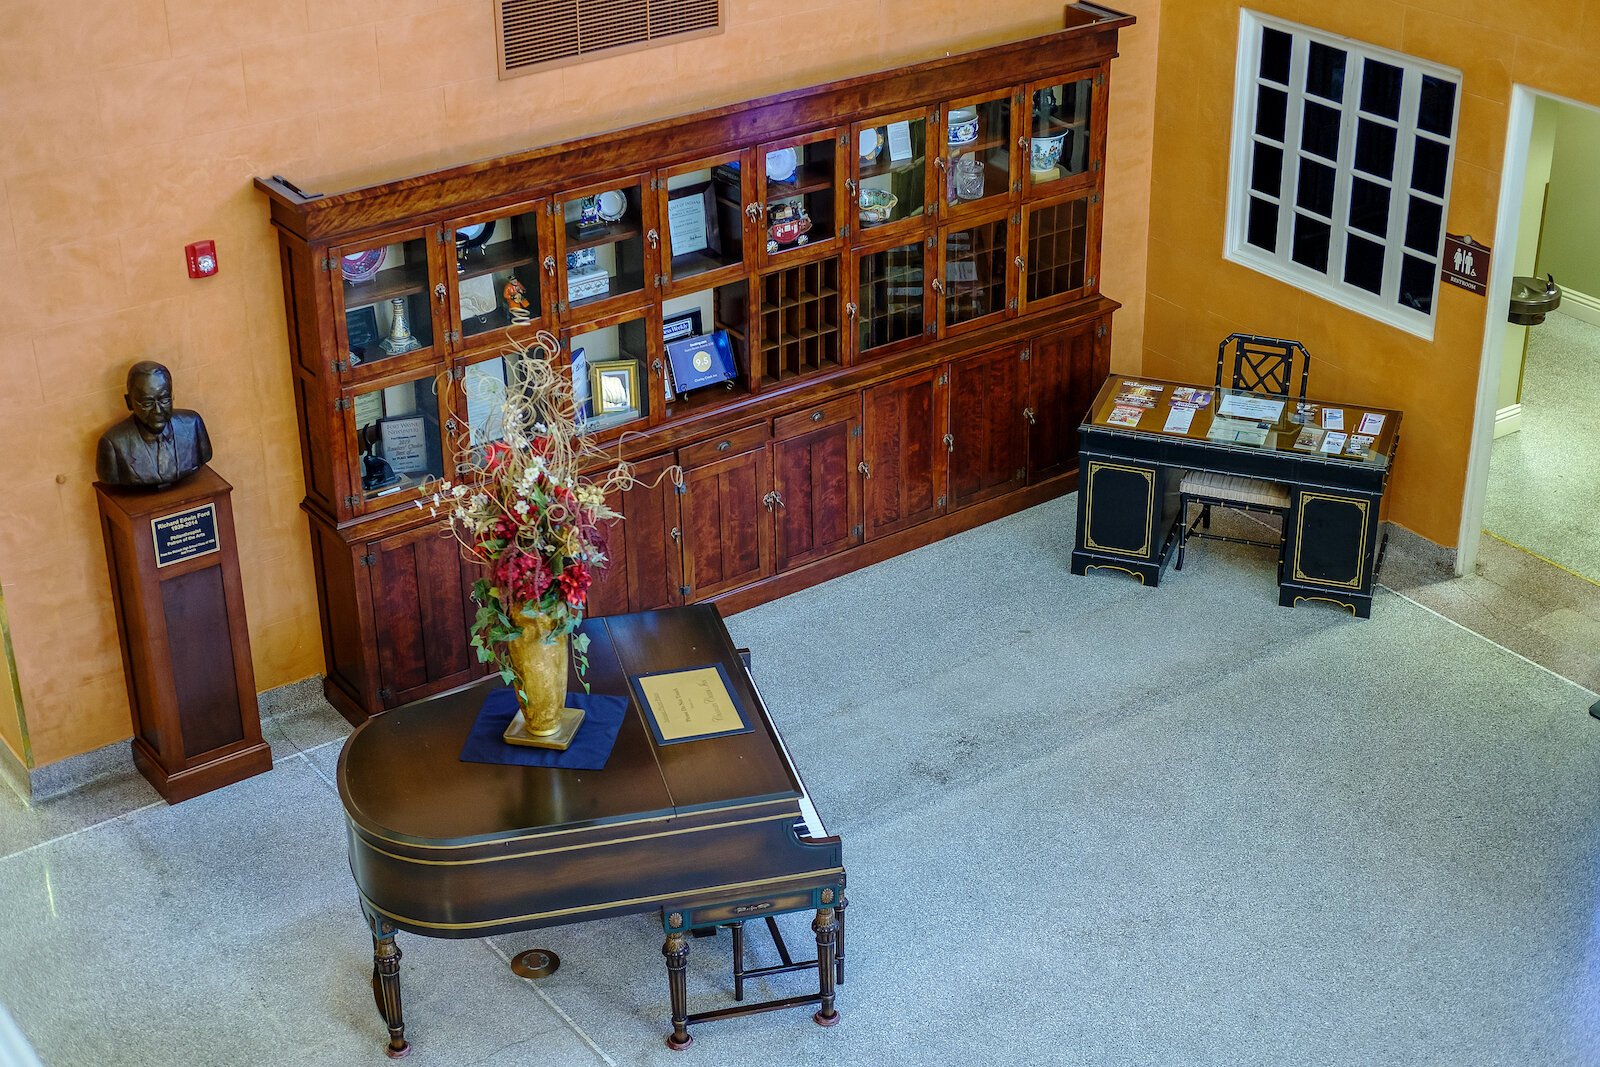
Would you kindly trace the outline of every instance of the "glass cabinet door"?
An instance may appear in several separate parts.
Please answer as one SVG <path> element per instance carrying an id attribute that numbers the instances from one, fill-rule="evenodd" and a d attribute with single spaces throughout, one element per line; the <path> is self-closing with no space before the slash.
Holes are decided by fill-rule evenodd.
<path id="1" fill-rule="evenodd" d="M 734 155 L 677 166 L 662 173 L 664 188 L 658 207 L 664 243 L 662 262 L 668 291 L 683 291 L 685 281 L 697 288 L 739 273 L 744 261 L 745 210 L 747 202 L 744 190 L 743 155 Z M 720 271 L 710 279 L 701 276 Z"/>
<path id="2" fill-rule="evenodd" d="M 343 358 L 335 364 L 345 379 L 371 378 L 432 360 L 435 340 L 434 300 L 427 249 L 426 230 L 366 246 L 335 248 L 332 258 L 339 275 L 335 290 L 342 314 L 335 317 Z"/>
<path id="3" fill-rule="evenodd" d="M 360 488 L 360 498 L 369 510 L 378 501 L 415 495 L 429 480 L 443 477 L 445 448 L 451 444 L 441 432 L 440 405 L 435 375 L 427 374 L 388 385 L 377 384 L 353 387 L 347 392 L 346 423 L 354 463 L 353 480 Z"/>
<path id="4" fill-rule="evenodd" d="M 655 226 L 655 201 L 644 195 L 644 178 L 604 188 L 591 188 L 564 195 L 557 203 L 561 226 L 557 267 L 560 284 L 555 303 L 568 320 L 580 311 L 584 317 L 603 314 L 618 307 L 638 305 L 654 293 L 654 261 L 661 240 Z"/>
<path id="5" fill-rule="evenodd" d="M 879 355 L 922 338 L 928 321 L 926 303 L 928 288 L 927 279 L 928 243 L 919 237 L 908 243 L 858 252 L 854 306 L 857 353 Z"/>
<path id="6" fill-rule="evenodd" d="M 1035 187 L 1089 174 L 1093 161 L 1093 74 L 1078 79 L 1059 83 L 1034 84 L 1030 89 L 1028 100 L 1028 151 L 1027 166 L 1030 184 Z"/>
<path id="7" fill-rule="evenodd" d="M 592 433 L 649 421 L 656 395 L 651 376 L 651 346 L 649 342 L 649 315 L 641 311 L 608 323 L 573 329 L 565 344 L 580 429 Z"/>
<path id="8" fill-rule="evenodd" d="M 981 325 L 1016 308 L 1012 279 L 1013 254 L 1010 250 L 1014 237 L 1009 214 L 1001 214 L 984 220 L 976 220 L 958 227 L 948 227 L 941 231 L 942 268 L 940 274 L 942 325 L 946 333 L 953 333 L 974 324 Z"/>
<path id="9" fill-rule="evenodd" d="M 944 142 L 940 159 L 945 204 L 952 211 L 968 210 L 977 205 L 991 207 L 1001 200 L 1007 200 L 1013 190 L 1013 143 L 1011 118 L 1013 99 L 1009 92 L 975 99 L 951 101 L 942 108 Z"/>
<path id="10" fill-rule="evenodd" d="M 486 333 L 502 339 L 507 330 L 517 333 L 534 330 L 543 325 L 545 289 L 540 240 L 541 220 L 544 204 L 528 205 L 516 213 L 457 222 L 454 229 L 454 252 L 447 276 L 454 274 L 454 305 L 460 326 L 459 347 L 470 347 Z"/>
<path id="11" fill-rule="evenodd" d="M 1025 204 L 1023 216 L 1025 246 L 1021 261 L 1023 308 L 1030 308 L 1044 303 L 1059 302 L 1092 291 L 1097 283 L 1092 255 L 1091 228 L 1097 229 L 1097 209 L 1089 193 L 1040 204 Z"/>
<path id="12" fill-rule="evenodd" d="M 762 168 L 764 231 L 760 238 L 764 261 L 769 262 L 801 249 L 830 243 L 838 233 L 839 188 L 842 176 L 838 173 L 840 133 L 825 131 L 806 139 L 763 145 L 757 152 Z"/>
<path id="13" fill-rule="evenodd" d="M 927 150 L 929 123 L 926 113 L 915 111 L 855 125 L 853 132 L 852 178 L 846 181 L 857 223 L 852 238 L 858 242 L 882 238 L 892 231 L 915 229 L 928 214 L 929 162 Z"/>

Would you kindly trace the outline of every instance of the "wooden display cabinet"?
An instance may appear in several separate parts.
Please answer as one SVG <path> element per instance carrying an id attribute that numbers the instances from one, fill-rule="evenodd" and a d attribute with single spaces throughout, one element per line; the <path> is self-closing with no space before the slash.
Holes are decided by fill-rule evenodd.
<path id="1" fill-rule="evenodd" d="M 282 178 L 260 179 L 278 234 L 330 699 L 353 721 L 482 675 L 468 642 L 473 573 L 440 519 L 415 505 L 437 480 L 457 476 L 456 457 L 497 437 L 494 397 L 509 359 L 547 358 L 528 347 L 541 329 L 562 339 L 554 359 L 585 393 L 590 363 L 627 363 L 638 385 L 635 408 L 589 414 L 596 439 L 638 464 L 642 482 L 612 502 L 625 518 L 609 530 L 611 563 L 592 589 L 594 613 L 634 611 L 712 598 L 734 611 L 955 533 L 1076 488 L 1076 426 L 1107 370 L 1112 302 L 1098 290 L 1108 71 L 1127 15 L 1079 2 L 1052 33 L 363 188 L 313 194 Z M 732 380 L 678 393 L 668 365 L 669 336 L 724 330 L 737 363 Z M 1034 138 L 1060 137 L 1061 156 L 1049 169 L 1032 170 Z M 862 194 L 895 198 L 885 217 L 862 212 Z"/>

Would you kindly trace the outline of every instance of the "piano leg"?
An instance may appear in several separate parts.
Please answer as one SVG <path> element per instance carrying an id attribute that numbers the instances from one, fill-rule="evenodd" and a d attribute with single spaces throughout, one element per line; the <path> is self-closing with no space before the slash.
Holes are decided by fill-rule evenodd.
<path id="1" fill-rule="evenodd" d="M 668 975 L 673 1033 L 666 1039 L 667 1047 L 675 1051 L 687 1049 L 694 1041 L 687 1029 L 687 997 L 686 972 L 689 949 L 687 940 L 682 932 L 672 932 L 667 935 L 662 951 L 665 960 Z"/>
<path id="2" fill-rule="evenodd" d="M 847 898 L 841 893 L 837 909 L 838 928 L 836 938 L 836 984 L 841 985 L 845 983 L 845 914 L 848 904 Z"/>
<path id="3" fill-rule="evenodd" d="M 374 962 L 372 985 L 377 1007 L 388 1028 L 390 1038 L 384 1052 L 391 1058 L 398 1058 L 408 1054 L 411 1048 L 404 1038 L 404 1026 L 402 1014 L 399 975 L 402 954 L 395 942 L 395 929 L 382 920 L 368 915 L 373 930 Z"/>
<path id="4" fill-rule="evenodd" d="M 817 941 L 817 966 L 819 978 L 820 1008 L 813 1016 L 814 1021 L 821 1026 L 833 1026 L 839 1021 L 840 1015 L 834 1008 L 836 971 L 835 946 L 840 924 L 834 908 L 825 907 L 818 910 L 812 925 Z"/>

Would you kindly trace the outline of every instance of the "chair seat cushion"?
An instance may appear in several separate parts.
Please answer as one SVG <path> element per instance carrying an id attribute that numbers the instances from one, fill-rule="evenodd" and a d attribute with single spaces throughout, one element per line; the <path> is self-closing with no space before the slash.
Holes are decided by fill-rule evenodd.
<path id="1" fill-rule="evenodd" d="M 1208 472 L 1187 472 L 1181 480 L 1180 489 L 1182 494 L 1225 501 L 1236 501 L 1261 507 L 1287 509 L 1290 502 L 1290 491 L 1284 485 L 1260 479 Z"/>

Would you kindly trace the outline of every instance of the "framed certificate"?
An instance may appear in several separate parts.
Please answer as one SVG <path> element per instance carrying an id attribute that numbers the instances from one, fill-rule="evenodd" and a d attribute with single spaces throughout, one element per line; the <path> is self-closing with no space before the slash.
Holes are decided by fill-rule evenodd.
<path id="1" fill-rule="evenodd" d="M 667 207 L 667 221 L 671 255 L 675 257 L 720 246 L 718 222 L 712 182 L 702 182 L 670 191 Z"/>
<path id="2" fill-rule="evenodd" d="M 659 746 L 751 731 L 749 720 L 737 702 L 725 667 L 720 664 L 629 677 L 629 682 L 645 712 L 645 718 Z"/>
<path id="3" fill-rule="evenodd" d="M 427 446 L 424 417 L 420 415 L 389 416 L 380 420 L 379 426 L 383 457 L 396 473 L 425 473 L 428 469 Z"/>

